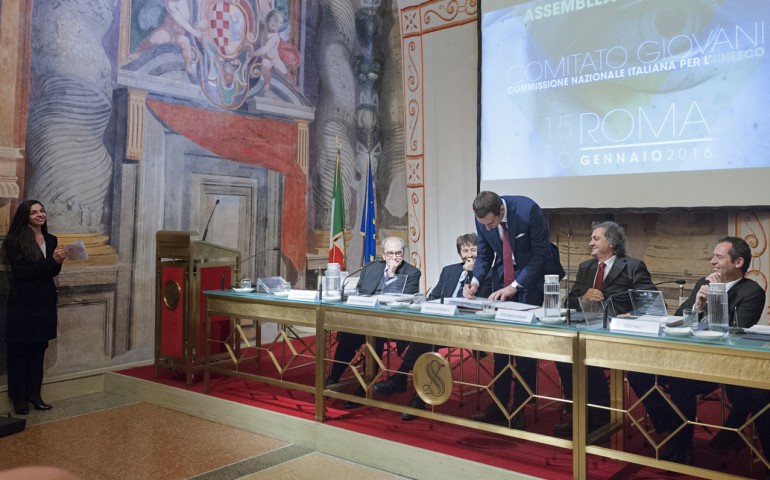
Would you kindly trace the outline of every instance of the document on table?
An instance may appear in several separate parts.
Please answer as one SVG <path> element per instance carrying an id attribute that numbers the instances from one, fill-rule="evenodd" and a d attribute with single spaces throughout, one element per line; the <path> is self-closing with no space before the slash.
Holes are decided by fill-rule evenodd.
<path id="1" fill-rule="evenodd" d="M 82 240 L 77 241 L 66 245 L 63 247 L 70 251 L 68 259 L 73 260 L 84 260 L 88 259 L 88 255 L 85 248 L 84 244 Z"/>
<path id="2" fill-rule="evenodd" d="M 460 307 L 477 310 L 481 310 L 483 302 L 487 301 L 487 299 L 479 297 L 472 299 L 468 299 L 461 297 L 459 298 L 445 298 L 444 303 L 457 305 Z M 495 301 L 495 307 L 497 308 L 522 311 L 532 310 L 538 308 L 538 306 L 509 301 Z"/>

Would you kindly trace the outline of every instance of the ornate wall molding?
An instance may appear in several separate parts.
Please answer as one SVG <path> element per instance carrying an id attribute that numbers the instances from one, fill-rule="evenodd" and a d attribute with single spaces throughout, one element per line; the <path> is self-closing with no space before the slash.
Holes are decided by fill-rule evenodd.
<path id="1" fill-rule="evenodd" d="M 126 150 L 125 159 L 130 160 L 141 161 L 143 156 L 144 144 L 144 126 L 145 102 L 148 92 L 129 88 L 128 91 L 128 101 L 126 131 Z"/>
<path id="2" fill-rule="evenodd" d="M 476 21 L 479 3 L 475 0 L 460 1 L 456 0 L 431 0 L 415 5 L 401 8 L 402 26 L 402 37 L 417 35 L 422 35 L 447 28 L 451 28 Z"/>
<path id="3" fill-rule="evenodd" d="M 297 120 L 297 162 L 303 172 L 307 177 L 309 165 L 309 122 L 302 120 Z"/>
<path id="4" fill-rule="evenodd" d="M 463 25 L 476 21 L 477 11 L 477 0 L 432 0 L 414 5 L 400 5 L 400 19 L 401 27 L 403 91 L 404 95 L 406 178 L 408 201 L 408 238 L 411 264 L 422 270 L 425 265 L 426 236 L 425 231 L 425 206 L 424 161 L 425 157 L 424 126 L 424 113 L 425 109 L 424 94 L 425 83 L 423 57 L 423 36 L 438 31 Z M 423 275 L 423 284 L 428 280 Z"/>

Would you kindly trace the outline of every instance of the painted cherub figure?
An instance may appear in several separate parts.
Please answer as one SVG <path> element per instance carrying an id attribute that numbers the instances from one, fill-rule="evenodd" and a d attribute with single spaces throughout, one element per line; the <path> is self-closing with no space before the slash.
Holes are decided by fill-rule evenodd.
<path id="1" fill-rule="evenodd" d="M 271 70 L 274 68 L 283 75 L 288 75 L 288 70 L 286 65 L 280 56 L 279 49 L 281 40 L 279 31 L 285 20 L 284 15 L 280 10 L 271 10 L 267 15 L 265 19 L 266 31 L 264 42 L 262 46 L 254 52 L 254 56 L 261 57 L 261 65 L 260 69 L 264 82 L 264 91 L 270 90 L 271 74 Z"/>
<path id="2" fill-rule="evenodd" d="M 161 24 L 150 33 L 129 56 L 129 62 L 139 58 L 143 52 L 160 45 L 169 43 L 177 46 L 181 52 L 185 69 L 191 76 L 194 72 L 192 64 L 192 46 L 187 34 L 200 40 L 202 36 L 202 32 L 194 28 L 190 22 L 191 15 L 188 0 L 164 0 L 165 13 Z"/>

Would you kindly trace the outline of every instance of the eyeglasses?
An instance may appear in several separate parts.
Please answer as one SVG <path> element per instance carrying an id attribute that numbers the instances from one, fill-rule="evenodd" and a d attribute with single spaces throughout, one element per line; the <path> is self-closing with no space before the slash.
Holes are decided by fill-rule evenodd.
<path id="1" fill-rule="evenodd" d="M 393 252 L 387 251 L 383 253 L 385 257 L 402 257 L 404 252 L 403 251 L 399 251 Z"/>

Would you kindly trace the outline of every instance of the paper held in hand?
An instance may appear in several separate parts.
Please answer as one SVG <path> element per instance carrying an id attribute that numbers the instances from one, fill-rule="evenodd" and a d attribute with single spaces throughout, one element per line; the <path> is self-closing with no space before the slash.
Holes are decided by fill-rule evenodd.
<path id="1" fill-rule="evenodd" d="M 85 248 L 84 244 L 82 240 L 79 240 L 72 243 L 66 245 L 63 247 L 70 251 L 70 255 L 68 257 L 69 260 L 84 260 L 88 259 L 88 255 Z"/>

